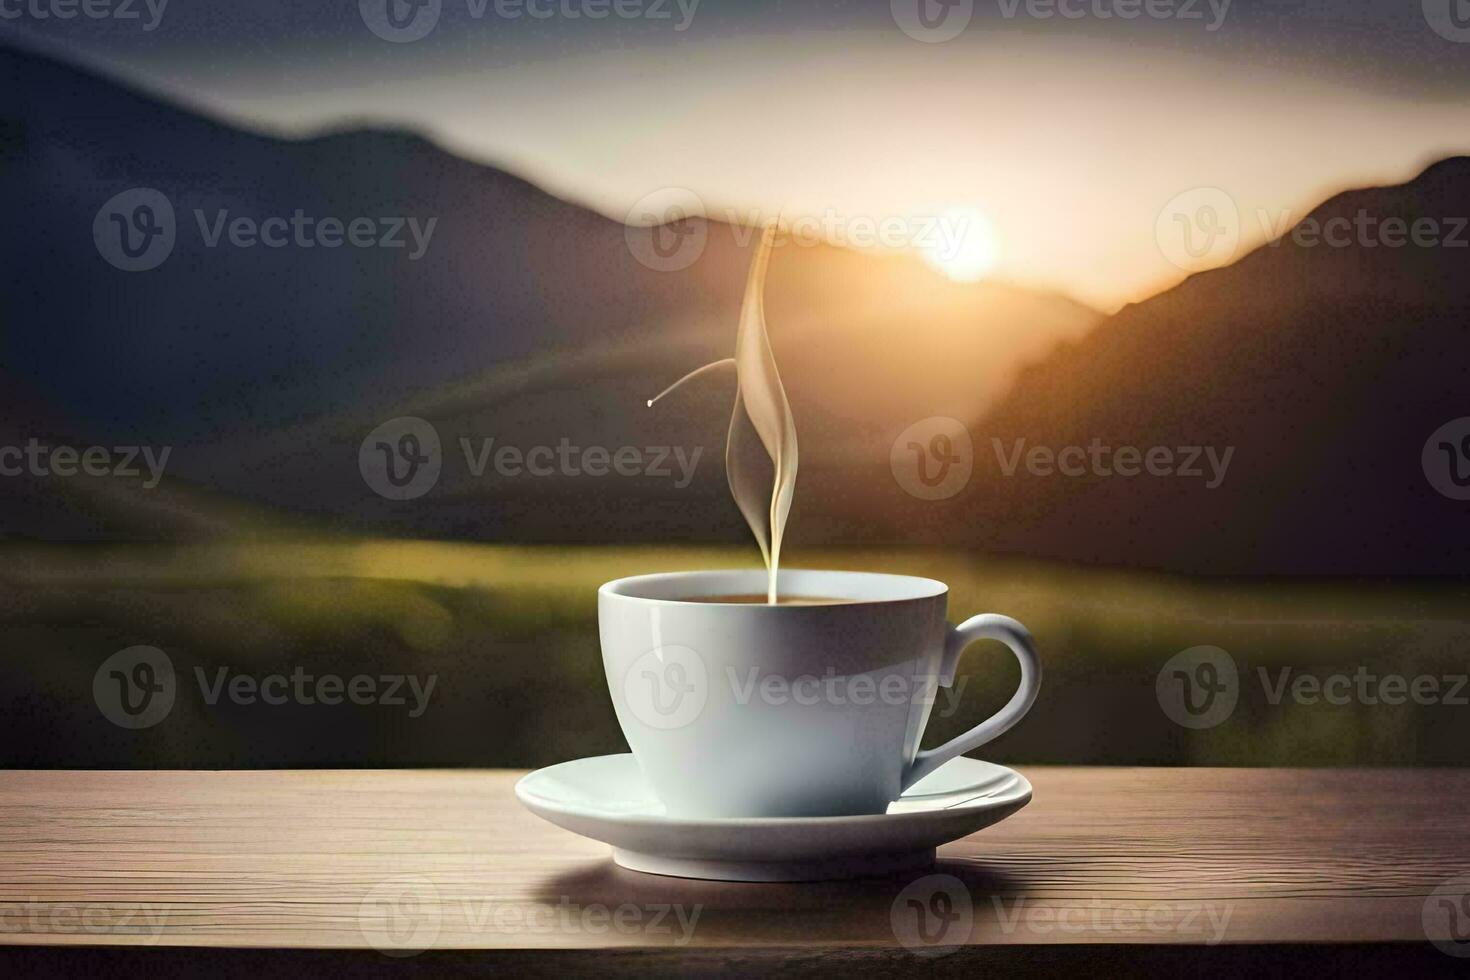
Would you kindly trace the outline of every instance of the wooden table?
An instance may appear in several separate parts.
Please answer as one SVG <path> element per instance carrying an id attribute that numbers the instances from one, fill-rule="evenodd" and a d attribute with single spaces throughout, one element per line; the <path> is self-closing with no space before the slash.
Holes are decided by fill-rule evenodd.
<path id="1" fill-rule="evenodd" d="M 642 875 L 614 867 L 607 847 L 541 822 L 514 801 L 510 771 L 9 772 L 0 775 L 0 944 L 0 964 L 99 970 L 203 965 L 230 975 L 291 968 L 367 972 L 509 967 L 521 974 L 710 972 L 760 974 L 904 969 L 971 975 L 976 967 L 1175 969 L 1188 966 L 1354 969 L 1404 967 L 1448 973 L 1470 966 L 1427 943 L 1423 916 L 1433 890 L 1470 871 L 1470 770 L 1257 770 L 1022 767 L 1035 786 L 1034 802 L 1011 819 L 941 849 L 934 874 L 813 885 L 712 883 Z"/>

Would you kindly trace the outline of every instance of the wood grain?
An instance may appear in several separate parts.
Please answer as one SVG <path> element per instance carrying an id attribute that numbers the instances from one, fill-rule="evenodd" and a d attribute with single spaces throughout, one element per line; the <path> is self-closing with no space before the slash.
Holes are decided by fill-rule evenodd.
<path id="1" fill-rule="evenodd" d="M 1470 770 L 1321 770 L 1099 769 L 1029 767 L 1036 799 L 1016 817 L 942 849 L 935 873 L 953 876 L 972 909 L 972 928 L 952 930 L 930 948 L 912 940 L 902 893 L 918 876 L 808 885 L 709 883 L 641 875 L 614 867 L 607 848 L 544 823 L 522 809 L 510 792 L 519 773 L 500 771 L 9 772 L 0 775 L 0 944 L 355 948 L 407 954 L 419 949 L 618 950 L 694 958 L 787 950 L 820 957 L 866 951 L 882 956 L 947 953 L 962 943 L 987 950 L 1016 945 L 1415 943 L 1428 950 L 1421 918 L 1429 892 L 1452 877 L 1470 874 Z M 905 894 L 928 901 L 932 880 Z"/>

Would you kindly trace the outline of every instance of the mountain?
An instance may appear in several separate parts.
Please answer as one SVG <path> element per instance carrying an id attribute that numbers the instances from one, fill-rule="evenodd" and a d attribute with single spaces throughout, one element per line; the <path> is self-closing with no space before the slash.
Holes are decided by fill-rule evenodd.
<path id="1" fill-rule="evenodd" d="M 0 534 L 57 538 L 197 536 L 305 521 L 320 529 L 524 540 L 595 540 L 741 537 L 742 524 L 725 491 L 721 460 L 733 382 L 715 378 L 648 411 L 644 400 L 690 368 L 729 354 L 754 230 L 697 218 L 665 228 L 629 228 L 493 168 L 459 158 L 410 133 L 360 129 L 296 141 L 244 132 L 43 57 L 0 48 L 0 415 L 8 444 L 170 448 L 166 478 L 146 494 L 134 481 L 22 476 L 0 480 Z M 803 432 L 803 479 L 820 488 L 826 473 L 839 487 L 910 422 L 935 413 L 975 419 L 1003 393 L 1021 362 L 1093 327 L 1097 313 L 1061 297 L 993 284 L 954 284 L 914 258 L 790 244 L 776 251 L 766 301 L 773 339 Z M 688 487 L 659 476 L 474 474 L 459 440 L 476 450 L 487 439 L 527 451 L 539 445 L 703 451 Z M 430 491 L 413 500 L 387 500 L 369 488 L 358 466 L 364 439 L 383 422 L 407 414 L 427 419 L 441 440 L 443 472 Z M 665 272 L 651 243 L 693 234 L 704 243 L 696 259 Z M 852 518 L 837 505 L 833 523 L 810 522 L 812 532 L 840 538 Z"/>
<path id="2" fill-rule="evenodd" d="M 1192 276 L 1174 289 L 1117 313 L 1087 335 L 1024 371 L 1013 389 L 977 426 L 977 479 L 954 504 L 971 522 L 977 546 L 1089 562 L 1141 564 L 1191 573 L 1465 574 L 1470 505 L 1436 490 L 1430 479 L 1442 450 L 1425 444 L 1440 427 L 1470 412 L 1470 158 L 1439 162 L 1403 186 L 1352 190 L 1327 200 L 1280 239 L 1258 248 L 1229 267 Z M 1218 459 L 1234 450 L 1223 479 L 1211 490 L 1207 478 L 1144 476 L 1004 476 L 992 449 L 996 438 L 1011 452 L 1017 439 L 1056 450 L 1066 446 L 1214 447 Z M 1403 232 L 1422 221 L 1419 245 Z"/>
<path id="3" fill-rule="evenodd" d="M 517 541 L 746 541 L 747 533 L 725 487 L 722 456 L 734 380 L 714 375 L 648 409 L 644 401 L 690 369 L 729 355 L 755 229 L 700 219 L 632 229 L 404 132 L 350 131 L 293 141 L 240 131 L 41 57 L 0 53 L 0 449 L 27 443 L 171 450 L 166 476 L 151 490 L 135 478 L 0 477 L 0 535 L 55 539 L 178 538 L 300 529 Z M 798 425 L 802 461 L 787 548 L 841 542 L 937 543 L 983 551 L 1206 574 L 1461 575 L 1469 510 L 1436 471 L 1465 448 L 1435 432 L 1469 413 L 1470 160 L 1454 158 L 1401 185 L 1337 194 L 1271 244 L 1105 319 L 1064 298 L 992 283 L 951 283 L 913 256 L 786 243 L 774 253 L 765 302 L 772 340 Z M 913 478 L 919 464 L 942 475 L 948 456 L 973 467 L 957 494 L 931 494 Z M 150 258 L 164 210 L 173 210 L 173 243 L 156 267 L 132 272 L 121 231 Z M 384 484 L 387 459 L 408 473 L 432 459 L 419 495 Z M 1432 223 L 1435 245 L 1384 232 L 1387 219 Z M 290 237 L 298 214 L 317 231 L 274 248 L 259 241 L 271 225 Z M 959 420 L 972 442 L 969 453 L 941 426 L 913 424 L 938 416 Z M 1117 474 L 1118 448 L 1161 473 Z M 328 217 L 341 223 L 332 248 L 317 234 Z M 365 219 L 364 244 L 343 242 L 355 219 Z M 381 247 L 393 223 L 402 247 Z"/>

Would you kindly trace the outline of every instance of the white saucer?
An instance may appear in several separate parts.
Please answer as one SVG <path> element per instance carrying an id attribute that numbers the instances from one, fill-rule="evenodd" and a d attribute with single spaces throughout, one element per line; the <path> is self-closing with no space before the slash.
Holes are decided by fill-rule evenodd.
<path id="1" fill-rule="evenodd" d="M 632 754 L 621 754 L 577 760 L 538 770 L 522 778 L 515 787 L 517 798 L 535 814 L 574 833 L 611 844 L 615 863 L 633 870 L 680 877 L 737 881 L 807 881 L 894 873 L 921 869 L 933 863 L 936 847 L 1000 821 L 1023 807 L 1032 798 L 1032 787 L 1021 774 L 1002 766 L 962 757 L 951 760 L 913 786 L 883 814 L 827 817 L 688 819 L 670 818 L 649 789 Z"/>

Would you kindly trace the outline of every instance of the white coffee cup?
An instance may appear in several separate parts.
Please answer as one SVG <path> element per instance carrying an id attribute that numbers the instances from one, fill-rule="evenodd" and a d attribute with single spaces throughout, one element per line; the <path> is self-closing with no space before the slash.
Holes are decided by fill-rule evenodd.
<path id="1" fill-rule="evenodd" d="M 779 575 L 780 595 L 824 597 L 843 601 L 816 605 L 702 602 L 698 598 L 766 593 L 766 572 L 760 569 L 656 574 L 614 580 L 599 589 L 599 626 L 605 671 L 620 726 L 649 784 L 672 816 L 709 818 L 876 814 L 938 766 L 1003 734 L 1026 714 L 1038 694 L 1041 672 L 1029 632 L 1019 622 L 1001 615 L 976 615 L 957 627 L 945 623 L 947 586 L 933 579 L 863 572 L 786 570 Z M 934 749 L 918 749 L 938 687 L 950 687 L 961 651 L 981 639 L 997 639 L 1011 649 L 1022 667 L 1019 689 L 999 712 L 962 735 Z"/>

